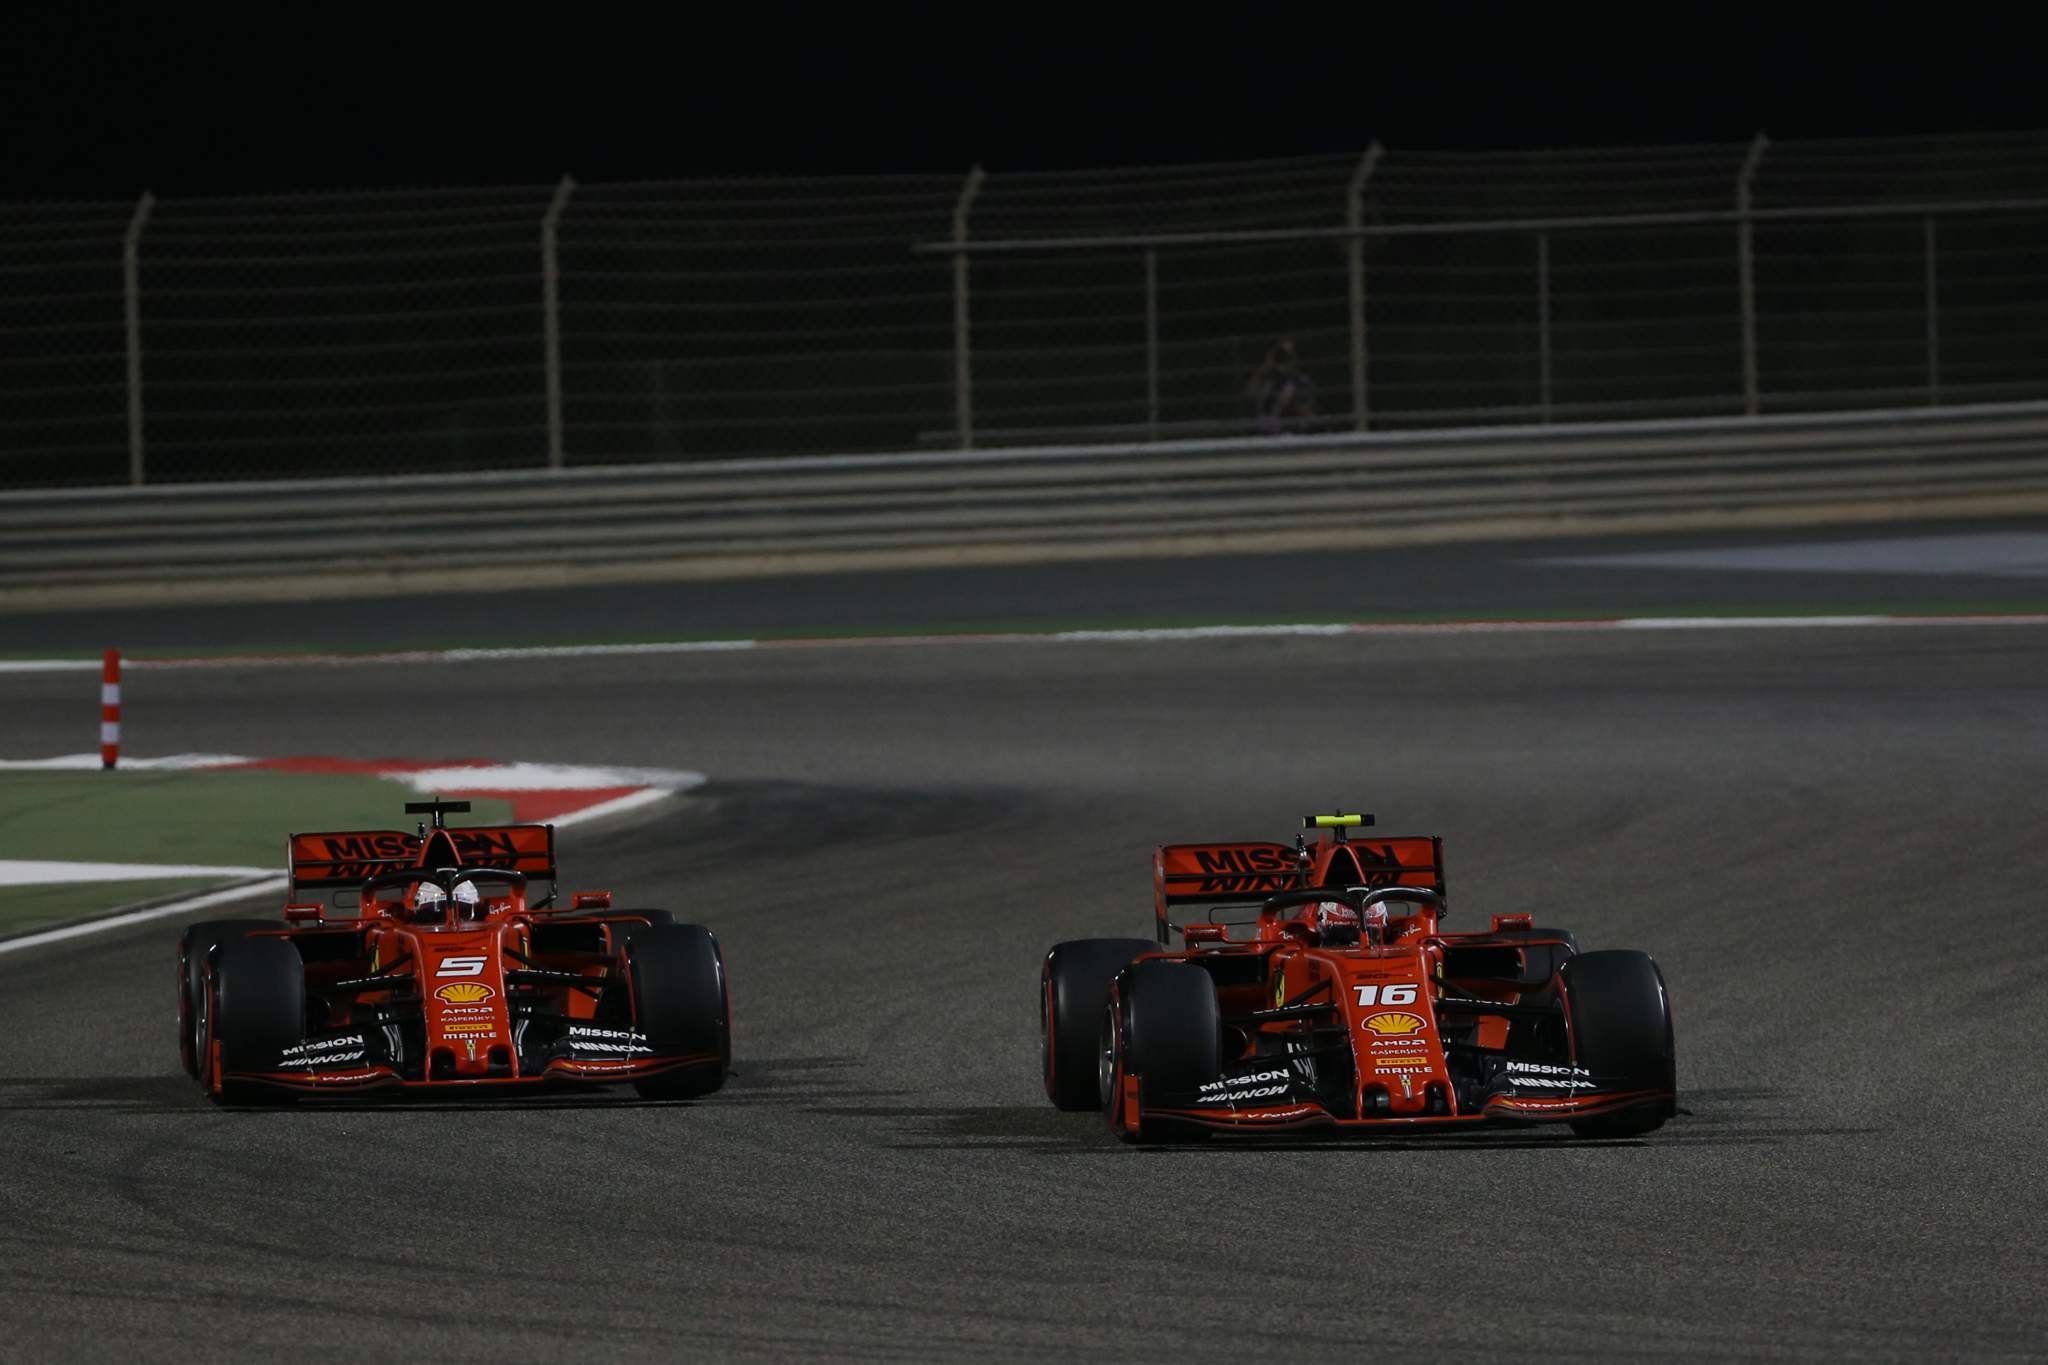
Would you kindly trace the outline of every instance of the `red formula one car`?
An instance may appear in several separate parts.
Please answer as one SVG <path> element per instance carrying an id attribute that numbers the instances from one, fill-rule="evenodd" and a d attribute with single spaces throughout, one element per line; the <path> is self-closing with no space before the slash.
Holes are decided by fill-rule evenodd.
<path id="1" fill-rule="evenodd" d="M 1446 932 L 1441 840 L 1432 836 L 1351 840 L 1346 832 L 1372 825 L 1370 815 L 1308 816 L 1317 842 L 1167 845 L 1154 861 L 1156 940 L 1098 939 L 1061 942 L 1047 955 L 1042 972 L 1043 1070 L 1047 1096 L 1062 1110 L 1100 1108 L 1119 1137 L 1148 1142 L 1211 1132 L 1366 1131 L 1563 1120 L 1583 1136 L 1628 1137 L 1654 1130 L 1677 1111 L 1673 1034 L 1662 974 L 1647 953 L 1624 950 L 1580 952 L 1570 932 L 1536 926 L 1529 915 L 1497 914 L 1483 931 Z M 1179 907 L 1220 901 L 1243 904 L 1250 918 L 1227 922 L 1176 923 Z"/>
<path id="2" fill-rule="evenodd" d="M 386 1087 L 487 1092 L 549 1082 L 631 1082 L 644 1097 L 689 1098 L 716 1091 L 730 1070 L 729 997 L 720 948 L 709 931 L 658 910 L 613 910 L 608 892 L 576 892 L 566 908 L 554 909 L 555 854 L 551 825 L 448 828 L 445 815 L 469 811 L 468 802 L 408 803 L 406 812 L 430 816 L 413 835 L 388 830 L 290 835 L 288 844 L 290 888 L 283 921 L 209 921 L 187 928 L 178 959 L 179 1041 L 186 1069 L 218 1103 L 262 1103 L 306 1092 L 349 1092 Z"/>

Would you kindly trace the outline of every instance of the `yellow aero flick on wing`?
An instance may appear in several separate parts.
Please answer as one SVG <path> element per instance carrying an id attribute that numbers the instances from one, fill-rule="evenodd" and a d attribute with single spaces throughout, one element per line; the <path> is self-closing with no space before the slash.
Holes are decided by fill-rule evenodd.
<path id="1" fill-rule="evenodd" d="M 1373 816 L 1364 814 L 1336 814 L 1304 816 L 1303 828 L 1307 829 L 1367 827 L 1373 825 Z"/>

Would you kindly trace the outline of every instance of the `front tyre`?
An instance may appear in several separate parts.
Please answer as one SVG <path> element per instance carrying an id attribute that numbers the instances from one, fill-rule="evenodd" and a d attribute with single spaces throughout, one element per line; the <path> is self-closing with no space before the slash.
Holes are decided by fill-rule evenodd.
<path id="1" fill-rule="evenodd" d="M 1047 1097 L 1057 1109 L 1071 1113 L 1100 1107 L 1097 1053 L 1100 1023 L 1115 975 L 1142 954 L 1159 950 L 1156 942 L 1139 939 L 1087 939 L 1059 943 L 1047 954 L 1040 977 L 1042 1080 Z"/>
<path id="2" fill-rule="evenodd" d="M 218 945 L 229 938 L 240 938 L 251 931 L 276 929 L 284 927 L 276 921 L 238 919 L 203 921 L 187 926 L 180 939 L 177 969 L 178 1011 L 178 1037 L 181 1062 L 187 1074 L 196 1079 L 200 1074 L 202 1049 L 204 972 L 208 959 Z"/>
<path id="3" fill-rule="evenodd" d="M 233 1105 L 289 1102 L 291 1093 L 276 1087 L 233 1080 L 229 1073 L 278 1071 L 285 1050 L 303 1041 L 305 1029 L 305 967 L 296 948 L 284 938 L 231 938 L 219 944 L 204 992 L 202 1071 L 215 1044 L 219 1047 L 221 1079 L 209 1089 L 216 1104 Z"/>
<path id="4" fill-rule="evenodd" d="M 657 1055 L 696 1055 L 703 1060 L 635 1081 L 636 1092 L 649 1099 L 689 1099 L 709 1094 L 721 1088 L 731 1068 L 729 989 L 717 940 L 706 927 L 688 924 L 659 924 L 634 930 L 626 946 L 634 1007 L 634 1023 Z"/>
<path id="5" fill-rule="evenodd" d="M 1648 954 L 1632 950 L 1604 950 L 1577 954 L 1564 963 L 1559 974 L 1570 1018 L 1573 1060 L 1605 1085 L 1660 1092 L 1660 1097 L 1620 1111 L 1571 1121 L 1572 1130 L 1581 1136 L 1603 1138 L 1638 1136 L 1660 1127 L 1675 1111 L 1675 1046 L 1669 1003 L 1661 973 Z"/>
<path id="6" fill-rule="evenodd" d="M 1144 1117 L 1145 1102 L 1191 1104 L 1202 1085 L 1216 1079 L 1221 1069 L 1221 1016 L 1213 978 L 1200 967 L 1167 959 L 1136 962 L 1121 974 L 1105 1030 L 1107 1055 L 1101 1068 L 1101 1101 L 1115 1131 L 1127 1141 L 1156 1142 L 1204 1131 Z M 1135 1133 L 1124 1109 L 1127 1089 L 1122 1080 L 1135 1076 L 1140 1104 Z"/>

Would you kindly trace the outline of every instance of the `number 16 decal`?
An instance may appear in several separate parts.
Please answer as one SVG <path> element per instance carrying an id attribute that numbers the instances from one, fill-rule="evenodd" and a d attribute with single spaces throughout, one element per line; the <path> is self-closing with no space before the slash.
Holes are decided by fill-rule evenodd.
<path id="1" fill-rule="evenodd" d="M 1376 1005 L 1408 1005 L 1416 1002 L 1418 987 L 1412 984 L 1397 984 L 1381 987 L 1375 984 L 1354 985 L 1358 1006 L 1363 1007 L 1372 1007 Z"/>

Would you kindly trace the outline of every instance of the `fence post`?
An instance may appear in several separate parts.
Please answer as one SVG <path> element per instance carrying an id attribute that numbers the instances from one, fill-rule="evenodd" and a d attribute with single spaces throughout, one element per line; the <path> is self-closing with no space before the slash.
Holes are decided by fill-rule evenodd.
<path id="1" fill-rule="evenodd" d="M 576 182 L 565 173 L 557 187 L 542 220 L 544 309 L 545 373 L 547 408 L 547 466 L 557 471 L 564 467 L 563 404 L 559 307 L 558 227 Z"/>
<path id="2" fill-rule="evenodd" d="M 1367 400 L 1367 361 L 1365 319 L 1365 292 L 1362 231 L 1364 190 L 1383 152 L 1382 145 L 1376 140 L 1369 145 L 1355 169 L 1347 188 L 1346 224 L 1352 235 L 1347 240 L 1347 252 L 1350 322 L 1350 362 L 1355 430 L 1363 432 L 1369 428 L 1369 408 Z"/>
<path id="3" fill-rule="evenodd" d="M 124 238 L 123 253 L 129 452 L 129 482 L 137 487 L 145 483 L 145 469 L 139 281 L 139 242 L 155 203 L 153 193 L 145 191 L 139 199 Z"/>
<path id="4" fill-rule="evenodd" d="M 1936 220 L 1932 214 L 1923 216 L 1925 286 L 1926 338 L 1928 405 L 1939 405 L 1940 395 L 1937 249 Z"/>
<path id="5" fill-rule="evenodd" d="M 1752 180 L 1768 145 L 1768 138 L 1760 131 L 1753 140 L 1739 172 L 1736 189 L 1736 206 L 1738 214 L 1738 256 L 1745 415 L 1756 416 L 1760 410 L 1754 287 L 1752 204 L 1751 197 Z"/>
<path id="6" fill-rule="evenodd" d="M 1156 247 L 1148 246 L 1144 248 L 1148 440 L 1157 441 L 1160 406 L 1157 255 Z"/>
<path id="7" fill-rule="evenodd" d="M 1539 318 L 1539 386 L 1542 423 L 1548 424 L 1552 419 L 1552 370 L 1550 280 L 1550 237 L 1548 231 L 1540 231 L 1537 235 L 1538 306 Z"/>
<path id="8" fill-rule="evenodd" d="M 973 449 L 973 429 L 968 254 L 963 249 L 953 252 L 953 284 L 956 420 L 959 449 Z M 985 178 L 985 170 L 977 164 L 972 166 L 957 199 L 953 215 L 953 242 L 957 248 L 966 245 L 969 233 L 968 224 L 971 208 Z"/>

